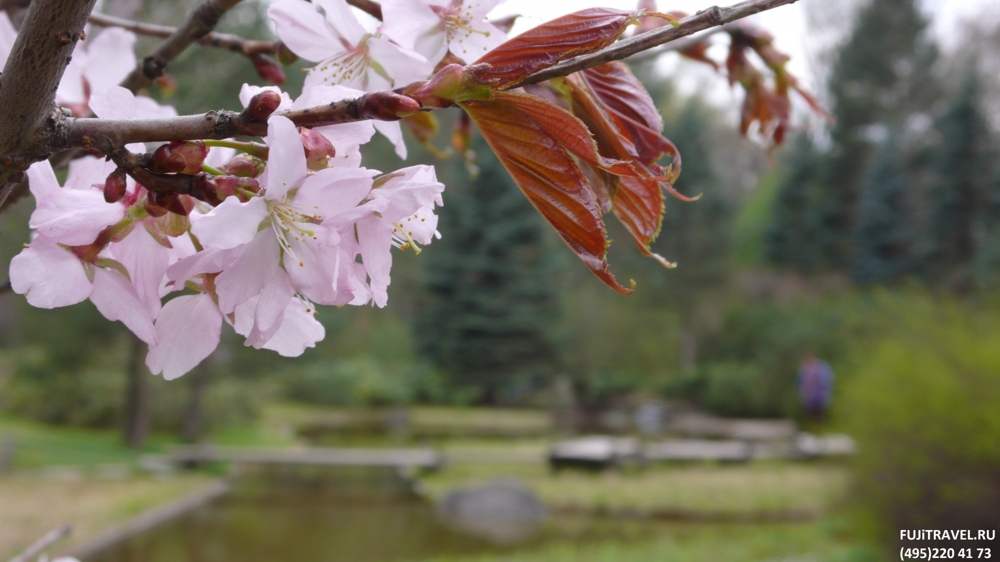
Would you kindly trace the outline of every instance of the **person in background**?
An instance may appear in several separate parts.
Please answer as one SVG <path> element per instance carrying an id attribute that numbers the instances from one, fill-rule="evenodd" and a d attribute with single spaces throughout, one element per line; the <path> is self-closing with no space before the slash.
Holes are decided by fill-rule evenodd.
<path id="1" fill-rule="evenodd" d="M 828 363 L 819 359 L 810 351 L 804 354 L 797 378 L 800 400 L 803 407 L 808 416 L 817 419 L 823 419 L 827 412 L 831 400 L 834 376 L 832 369 Z"/>

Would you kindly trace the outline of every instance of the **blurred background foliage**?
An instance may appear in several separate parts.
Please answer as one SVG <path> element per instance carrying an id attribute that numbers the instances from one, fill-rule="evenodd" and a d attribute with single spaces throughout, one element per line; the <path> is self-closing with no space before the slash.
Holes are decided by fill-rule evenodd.
<path id="1" fill-rule="evenodd" d="M 825 101 L 836 120 L 807 128 L 771 154 L 737 136 L 733 107 L 717 107 L 698 94 L 688 95 L 655 63 L 635 66 L 665 117 L 665 131 L 685 156 L 679 191 L 704 197 L 692 205 L 669 199 L 656 251 L 681 266 L 668 271 L 630 247 L 626 233 L 610 225 L 612 267 L 620 279 L 636 279 L 638 291 L 625 298 L 605 288 L 574 258 L 526 202 L 481 141 L 473 143 L 479 175 L 471 176 L 461 157 L 440 161 L 412 141 L 408 163 L 434 162 L 447 189 L 439 227 L 443 237 L 417 255 L 411 251 L 395 253 L 389 307 L 321 310 L 328 338 L 295 361 L 244 348 L 230 337 L 198 376 L 171 382 L 151 379 L 153 430 L 181 432 L 193 403 L 200 409 L 201 431 L 244 423 L 267 401 L 287 400 L 338 406 L 387 406 L 413 403 L 542 406 L 550 404 L 554 379 L 569 378 L 579 403 L 600 407 L 633 396 L 686 401 L 720 416 L 802 418 L 794 383 L 803 353 L 810 352 L 831 363 L 837 375 L 831 427 L 846 429 L 859 440 L 863 454 L 857 465 L 858 509 L 884 528 L 986 527 L 1000 500 L 996 438 L 1000 433 L 1000 323 L 1000 162 L 997 151 L 1000 99 L 1000 28 L 971 24 L 948 50 L 935 44 L 915 0 L 861 1 L 846 28 L 842 18 L 811 18 L 815 34 L 845 29 L 824 55 Z M 132 347 L 126 331 L 103 320 L 89 304 L 53 311 L 31 309 L 18 295 L 0 295 L 0 410 L 58 425 L 121 427 Z M 178 88 L 155 88 L 150 94 L 184 112 L 237 107 L 240 84 L 261 82 L 247 62 L 220 50 L 192 48 L 170 68 Z M 108 12 L 175 25 L 193 0 L 147 3 L 110 2 Z M 23 200 L 0 221 L 0 256 L 6 264 L 27 239 L 31 201 Z M 269 33 L 259 5 L 244 2 L 226 16 L 220 29 L 258 38 Z M 386 171 L 403 165 L 380 137 L 367 146 L 366 166 Z M 444 149 L 456 115 L 438 111 L 442 132 L 432 142 Z M 288 91 L 297 92 L 303 79 L 298 64 L 286 68 Z"/>

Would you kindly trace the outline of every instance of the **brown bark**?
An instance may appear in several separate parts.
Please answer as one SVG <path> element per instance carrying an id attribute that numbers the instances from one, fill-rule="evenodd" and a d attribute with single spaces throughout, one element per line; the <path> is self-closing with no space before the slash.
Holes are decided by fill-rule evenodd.
<path id="1" fill-rule="evenodd" d="M 134 93 L 148 86 L 157 78 L 163 74 L 168 64 L 189 46 L 193 42 L 212 32 L 225 12 L 237 4 L 241 0 L 206 0 L 190 12 L 183 23 L 152 52 L 141 60 L 136 68 L 121 85 Z"/>
<path id="2" fill-rule="evenodd" d="M 133 449 L 141 449 L 144 445 L 149 432 L 150 422 L 151 391 L 148 378 L 152 376 L 146 367 L 144 361 L 147 349 L 145 343 L 131 335 L 131 345 L 127 376 L 128 380 L 126 396 L 124 435 L 127 446 Z"/>

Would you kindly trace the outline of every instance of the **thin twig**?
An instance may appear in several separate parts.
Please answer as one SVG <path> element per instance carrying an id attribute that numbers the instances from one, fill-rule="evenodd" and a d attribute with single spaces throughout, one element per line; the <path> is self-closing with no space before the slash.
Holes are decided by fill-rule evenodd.
<path id="1" fill-rule="evenodd" d="M 715 6 L 701 11 L 694 15 L 681 20 L 679 27 L 667 26 L 631 37 L 618 42 L 598 52 L 577 57 L 535 73 L 513 87 L 535 84 L 554 78 L 564 76 L 609 62 L 624 59 L 641 52 L 713 27 L 718 27 L 755 14 L 781 6 L 795 3 L 798 0 L 748 0 L 732 6 L 723 8 Z"/>
<path id="2" fill-rule="evenodd" d="M 64 525 L 51 531 L 44 536 L 19 555 L 13 558 L 8 562 L 28 562 L 40 554 L 47 548 L 60 539 L 70 534 L 72 530 L 71 526 Z"/>
<path id="3" fill-rule="evenodd" d="M 716 34 L 726 31 L 726 25 L 720 28 L 709 30 L 704 33 L 670 42 L 635 54 L 624 59 L 628 62 L 640 62 L 652 59 L 669 52 L 677 52 L 695 46 Z"/>
<path id="4" fill-rule="evenodd" d="M 145 57 L 125 80 L 122 86 L 134 92 L 146 87 L 163 74 L 167 65 L 193 42 L 213 31 L 221 17 L 241 0 L 205 0 L 187 15 L 182 24 L 172 33 L 151 53 Z"/>
<path id="5" fill-rule="evenodd" d="M 11 281 L 9 280 L 2 285 L 0 285 L 0 295 L 6 294 L 7 293 L 12 292 L 12 288 Z"/>
<path id="6" fill-rule="evenodd" d="M 278 42 L 246 39 L 232 34 L 222 33 L 213 31 L 197 39 L 198 44 L 221 48 L 248 56 L 256 54 L 276 54 Z M 90 23 L 105 27 L 116 27 L 128 30 L 139 35 L 163 38 L 167 38 L 176 33 L 178 29 L 173 27 L 134 21 L 98 13 L 92 13 L 89 19 Z"/>

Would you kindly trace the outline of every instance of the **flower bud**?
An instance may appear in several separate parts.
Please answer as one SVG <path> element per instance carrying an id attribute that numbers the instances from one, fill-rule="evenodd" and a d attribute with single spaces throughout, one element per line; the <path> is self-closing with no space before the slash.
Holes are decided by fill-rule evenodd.
<path id="1" fill-rule="evenodd" d="M 149 192 L 146 200 L 144 204 L 144 208 L 149 215 L 157 218 L 165 215 L 170 211 L 158 202 L 169 204 L 168 197 L 175 195 L 170 192 Z"/>
<path id="2" fill-rule="evenodd" d="M 265 166 L 264 161 L 244 153 L 239 153 L 219 169 L 227 175 L 248 178 L 255 178 L 259 176 L 263 173 Z"/>
<path id="3" fill-rule="evenodd" d="M 276 111 L 282 101 L 279 93 L 272 90 L 263 90 L 251 98 L 247 110 L 252 118 L 257 121 L 266 121 L 271 114 Z"/>
<path id="4" fill-rule="evenodd" d="M 261 54 L 256 54 L 249 57 L 255 69 L 260 77 L 274 84 L 279 85 L 283 84 L 286 79 L 283 69 L 273 60 Z"/>
<path id="5" fill-rule="evenodd" d="M 276 50 L 276 56 L 279 62 L 284 65 L 290 65 L 294 63 L 298 60 L 298 56 L 287 47 L 283 42 L 278 42 Z"/>
<path id="6" fill-rule="evenodd" d="M 179 173 L 194 175 L 202 171 L 201 167 L 209 150 L 202 141 L 172 141 L 167 144 L 162 145 L 154 152 L 151 170 L 158 173 Z"/>
<path id="7" fill-rule="evenodd" d="M 210 179 L 213 190 L 211 194 L 221 202 L 230 196 L 235 195 L 240 201 L 245 202 L 250 199 L 251 194 L 260 192 L 260 187 L 259 183 L 255 178 L 250 178 L 230 176 L 217 176 Z M 206 201 L 212 204 L 207 198 Z"/>
<path id="8" fill-rule="evenodd" d="M 330 141 L 323 135 L 310 129 L 304 128 L 300 128 L 300 135 L 307 159 L 307 166 L 310 170 L 317 171 L 324 169 L 328 166 L 328 161 L 335 156 L 336 152 L 334 147 Z"/>
<path id="9" fill-rule="evenodd" d="M 107 203 L 114 203 L 123 199 L 126 194 L 127 188 L 126 175 L 125 170 L 121 168 L 117 168 L 108 176 L 103 187 L 104 197 Z"/>
<path id="10" fill-rule="evenodd" d="M 163 95 L 168 97 L 173 95 L 177 92 L 178 86 L 176 81 L 171 75 L 163 74 L 155 79 L 155 83 L 159 86 Z"/>
<path id="11" fill-rule="evenodd" d="M 360 99 L 359 112 L 362 116 L 380 120 L 393 121 L 415 114 L 420 111 L 420 105 L 415 99 L 392 92 L 383 91 L 368 94 Z"/>

